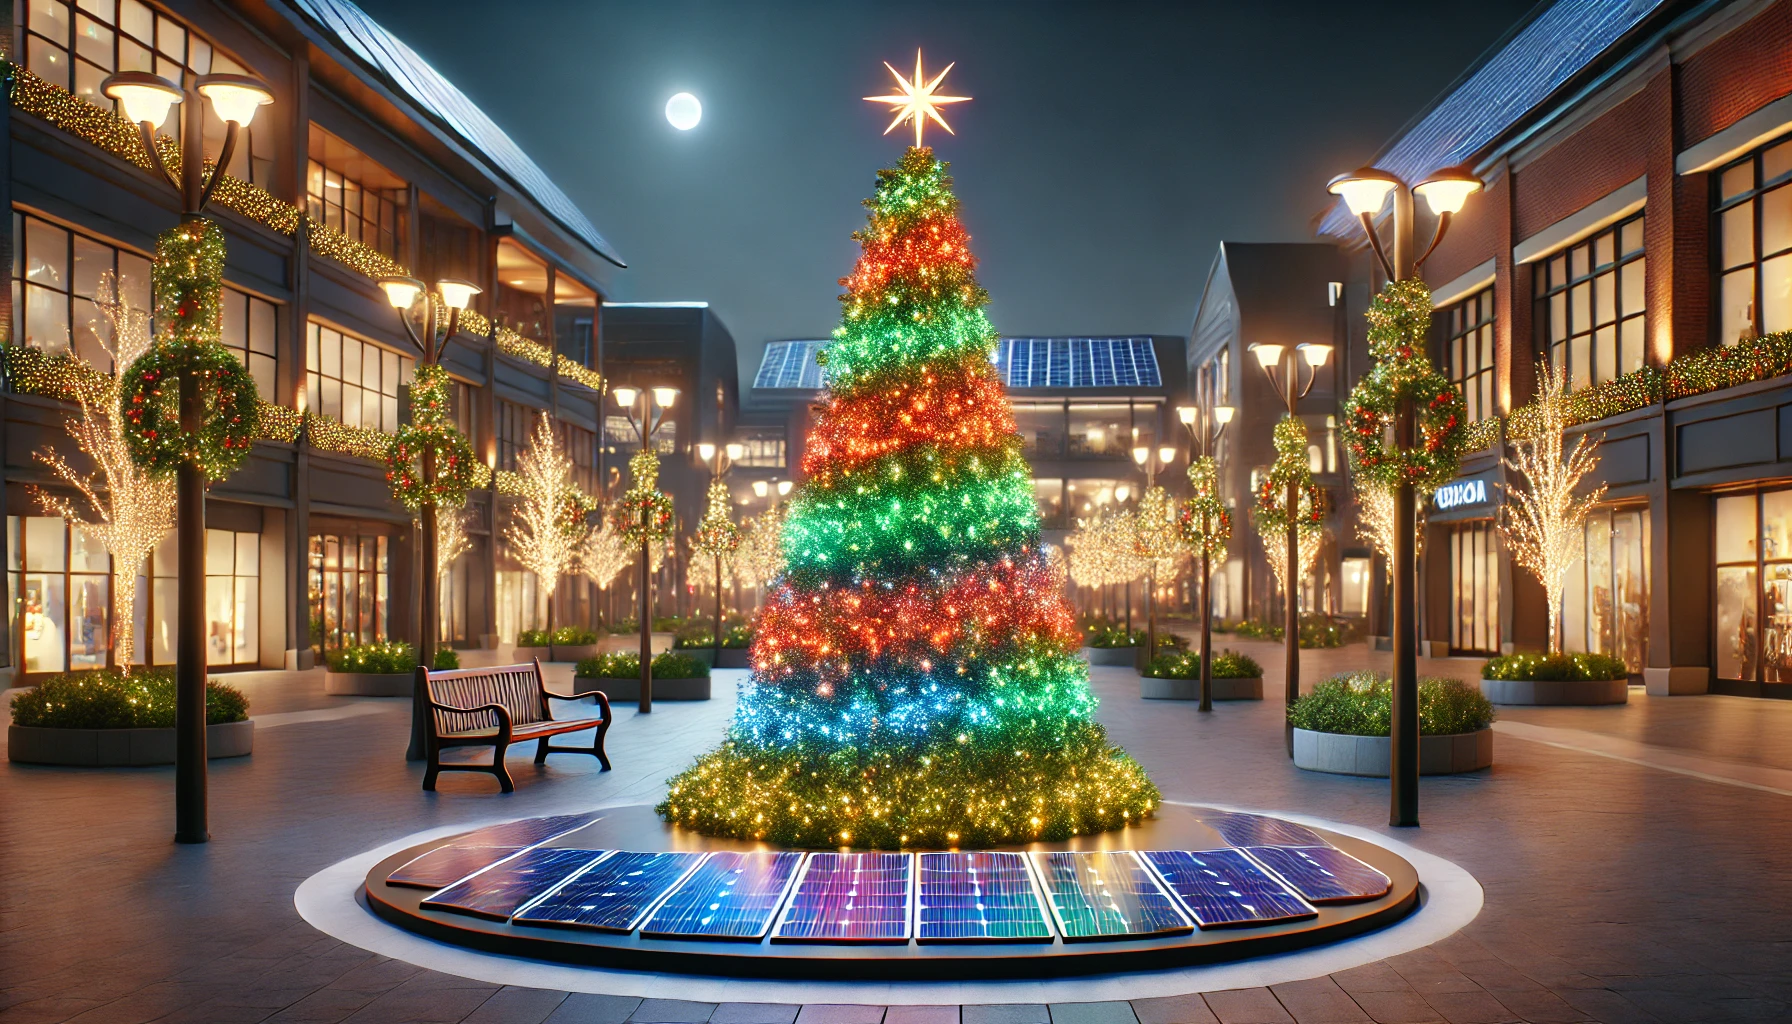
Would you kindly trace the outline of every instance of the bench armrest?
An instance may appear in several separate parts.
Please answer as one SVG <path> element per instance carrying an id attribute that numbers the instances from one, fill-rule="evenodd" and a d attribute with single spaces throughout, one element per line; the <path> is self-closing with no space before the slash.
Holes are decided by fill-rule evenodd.
<path id="1" fill-rule="evenodd" d="M 568 701 L 580 700 L 593 695 L 589 693 L 580 694 L 578 693 L 570 694 L 562 694 L 549 690 L 544 686 L 541 691 L 544 696 L 553 699 Z"/>
<path id="2" fill-rule="evenodd" d="M 510 731 L 512 722 L 510 710 L 503 705 L 498 703 L 485 704 L 473 707 L 460 707 L 445 704 L 430 700 L 430 707 L 434 710 L 465 714 L 471 714 L 488 711 L 494 712 L 498 715 L 500 728 L 506 732 Z"/>

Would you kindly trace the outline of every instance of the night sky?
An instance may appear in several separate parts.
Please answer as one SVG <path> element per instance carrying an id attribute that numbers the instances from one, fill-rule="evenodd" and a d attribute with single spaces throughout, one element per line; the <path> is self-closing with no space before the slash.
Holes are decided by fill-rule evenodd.
<path id="1" fill-rule="evenodd" d="M 1529 0 L 1361 3 L 824 3 L 528 2 L 524 0 L 358 0 L 485 109 L 587 213 L 630 265 L 612 299 L 708 299 L 752 360 L 765 339 L 826 336 L 837 323 L 837 279 L 850 271 L 875 169 L 894 163 L 913 136 L 906 126 L 881 136 L 891 115 L 860 97 L 894 91 L 884 60 L 909 73 L 919 45 L 930 71 L 957 62 L 940 91 L 974 98 L 945 108 L 956 137 L 929 128 L 927 139 L 951 165 L 997 329 L 1005 334 L 1186 333 L 1219 241 L 1309 241 L 1328 177 L 1365 161 L 1527 11 Z M 671 128 L 662 109 L 676 91 L 693 91 L 704 105 L 702 124 L 687 133 Z"/>

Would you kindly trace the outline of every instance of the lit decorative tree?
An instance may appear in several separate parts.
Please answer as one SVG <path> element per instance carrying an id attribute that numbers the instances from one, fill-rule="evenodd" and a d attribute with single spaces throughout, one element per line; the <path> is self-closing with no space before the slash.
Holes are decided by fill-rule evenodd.
<path id="1" fill-rule="evenodd" d="M 35 457 L 84 498 L 85 511 L 62 495 L 40 490 L 37 496 L 46 512 L 80 524 L 105 547 L 113 561 L 112 647 L 116 664 L 127 674 L 135 659 L 134 624 L 138 573 L 156 546 L 175 525 L 176 488 L 173 476 L 151 474 L 133 460 L 125 422 L 119 411 L 119 390 L 116 376 L 97 376 L 97 395 L 80 394 L 81 418 L 66 420 L 66 428 L 80 450 L 98 467 L 98 476 L 77 471 L 61 454 L 53 450 L 36 451 Z M 118 368 L 131 365 L 149 347 L 149 314 L 131 307 L 124 301 L 122 286 L 108 270 L 97 285 L 95 303 L 105 321 L 93 320 L 92 327 Z"/>
<path id="2" fill-rule="evenodd" d="M 751 681 L 742 688 L 727 741 L 674 780 L 659 811 L 669 820 L 706 833 L 812 846 L 976 846 L 1061 838 L 1122 827 L 1153 812 L 1159 794 L 1136 762 L 1110 744 L 1096 721 L 1078 629 L 1040 546 L 1037 504 L 1013 415 L 990 357 L 997 336 L 980 308 L 986 303 L 944 164 L 918 146 L 879 176 L 856 270 L 844 280 L 843 319 L 826 354 L 828 390 L 803 456 L 805 483 L 793 499 L 784 531 L 785 570 L 755 625 Z"/>
<path id="3" fill-rule="evenodd" d="M 1392 579 L 1392 558 L 1395 515 L 1395 495 L 1385 483 L 1356 473 L 1353 463 L 1353 484 L 1355 488 L 1359 512 L 1356 529 L 1358 538 L 1369 545 L 1383 557 L 1384 575 Z M 1420 493 L 1416 504 L 1414 547 L 1415 558 L 1421 554 L 1426 521 L 1426 508 L 1430 493 Z"/>
<path id="4" fill-rule="evenodd" d="M 748 519 L 743 524 L 741 540 L 728 564 L 729 570 L 738 581 L 761 592 L 783 571 L 784 561 L 782 546 L 783 510 L 781 504 Z"/>
<path id="5" fill-rule="evenodd" d="M 1513 456 L 1505 461 L 1508 469 L 1524 478 L 1524 487 L 1510 487 L 1500 528 L 1516 562 L 1536 576 L 1546 593 L 1551 651 L 1561 651 L 1561 608 L 1567 572 L 1583 554 L 1585 519 L 1606 493 L 1604 483 L 1579 494 L 1583 481 L 1597 468 L 1599 440 L 1583 433 L 1568 450 L 1564 435 L 1574 421 L 1569 410 L 1564 372 L 1540 363 L 1537 375 L 1543 386 L 1524 436 L 1512 441 Z"/>
<path id="6" fill-rule="evenodd" d="M 536 575 L 537 584 L 547 603 L 547 627 L 550 634 L 554 628 L 552 599 L 561 575 L 570 567 L 586 538 L 586 499 L 572 480 L 572 461 L 560 447 L 549 416 L 545 411 L 539 418 L 528 447 L 517 455 L 517 474 L 522 493 L 513 510 L 513 520 L 504 535 L 516 560 Z"/>
<path id="7" fill-rule="evenodd" d="M 1274 429 L 1275 461 L 1259 485 L 1254 516 L 1267 559 L 1280 587 L 1298 586 L 1312 568 L 1323 539 L 1325 509 L 1323 492 L 1313 483 L 1307 453 L 1307 436 L 1304 424 L 1295 416 L 1283 416 Z M 1298 564 L 1291 580 L 1287 565 L 1286 540 L 1289 521 L 1286 494 L 1291 481 L 1297 489 L 1298 503 L 1293 513 L 1298 537 Z M 1299 622 L 1284 624 L 1298 636 Z"/>
<path id="8" fill-rule="evenodd" d="M 629 564 L 634 556 L 634 547 L 628 538 L 612 524 L 607 516 L 587 536 L 578 553 L 578 569 L 600 589 L 606 589 Z"/>
<path id="9" fill-rule="evenodd" d="M 1160 580 L 1174 578 L 1187 554 L 1175 504 L 1161 486 L 1151 485 L 1131 513 L 1131 540 L 1134 557 L 1143 568 L 1148 581 L 1148 592 L 1146 658 L 1156 657 L 1156 640 L 1155 595 Z"/>
<path id="10" fill-rule="evenodd" d="M 446 577 L 459 557 L 471 550 L 472 544 L 468 529 L 473 512 L 465 507 L 438 512 L 436 531 L 436 569 L 438 581 Z"/>
<path id="11" fill-rule="evenodd" d="M 1128 510 L 1104 508 L 1096 509 L 1095 515 L 1078 520 L 1078 527 L 1066 540 L 1068 551 L 1066 568 L 1069 578 L 1082 586 L 1102 591 L 1107 587 L 1131 583 L 1142 573 L 1143 566 L 1134 549 L 1132 515 Z"/>
<path id="12" fill-rule="evenodd" d="M 726 484 L 717 478 L 711 481 L 708 491 L 706 510 L 696 529 L 693 544 L 696 553 L 714 559 L 715 610 L 714 643 L 718 654 L 722 641 L 722 597 L 723 561 L 734 553 L 741 543 L 741 531 L 730 516 L 731 494 Z"/>

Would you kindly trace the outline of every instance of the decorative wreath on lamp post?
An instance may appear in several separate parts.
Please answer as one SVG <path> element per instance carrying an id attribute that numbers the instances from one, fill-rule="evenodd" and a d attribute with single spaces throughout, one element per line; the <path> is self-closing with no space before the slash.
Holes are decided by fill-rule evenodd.
<path id="1" fill-rule="evenodd" d="M 1225 554 L 1231 537 L 1232 525 L 1230 511 L 1218 495 L 1217 467 L 1212 457 L 1204 456 L 1191 463 L 1187 473 L 1195 495 L 1184 504 L 1179 522 L 1183 540 L 1198 556 L 1219 557 Z"/>
<path id="2" fill-rule="evenodd" d="M 473 447 L 448 418 L 449 396 L 449 375 L 444 368 L 434 364 L 417 367 L 411 389 L 412 422 L 399 428 L 388 451 L 386 476 L 394 497 L 413 513 L 428 503 L 438 508 L 455 508 L 463 505 L 470 491 L 481 484 L 487 469 L 479 461 Z M 435 453 L 434 482 L 425 483 L 421 468 L 426 451 Z"/>
<path id="3" fill-rule="evenodd" d="M 1389 282 L 1367 312 L 1370 353 L 1374 367 L 1352 391 L 1346 415 L 1350 461 L 1355 470 L 1390 488 L 1407 482 L 1426 495 L 1454 477 L 1466 437 L 1466 406 L 1459 391 L 1433 367 L 1424 349 L 1431 322 L 1430 292 L 1420 280 Z M 1400 401 L 1411 399 L 1416 417 L 1417 443 L 1408 450 L 1390 444 L 1388 437 Z"/>
<path id="4" fill-rule="evenodd" d="M 1307 433 L 1304 424 L 1297 418 L 1286 416 L 1275 425 L 1273 436 L 1277 457 L 1269 472 L 1258 486 L 1254 513 L 1259 533 L 1267 537 L 1282 533 L 1290 526 L 1290 514 L 1286 506 L 1286 492 L 1291 483 L 1296 486 L 1298 498 L 1293 523 L 1302 534 L 1310 536 L 1323 528 L 1325 511 L 1323 491 L 1312 482 L 1306 454 Z"/>
<path id="5" fill-rule="evenodd" d="M 693 543 L 695 548 L 700 554 L 711 557 L 732 555 L 741 544 L 741 530 L 732 520 L 729 514 L 730 491 L 721 480 L 715 479 L 709 486 L 706 510 L 695 532 Z"/>
<path id="6" fill-rule="evenodd" d="M 629 464 L 633 485 L 616 504 L 611 513 L 611 527 L 634 544 L 664 538 L 670 531 L 674 514 L 673 502 L 670 496 L 657 489 L 658 455 L 650 449 L 644 448 L 631 456 Z"/>

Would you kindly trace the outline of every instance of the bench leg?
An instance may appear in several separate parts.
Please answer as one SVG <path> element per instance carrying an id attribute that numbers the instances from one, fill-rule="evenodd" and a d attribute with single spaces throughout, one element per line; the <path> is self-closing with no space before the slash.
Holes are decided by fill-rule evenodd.
<path id="1" fill-rule="evenodd" d="M 440 755 L 440 748 L 431 734 L 427 739 L 425 746 L 427 765 L 426 773 L 423 780 L 422 789 L 427 792 L 436 792 L 437 779 L 441 770 Z"/>
<path id="2" fill-rule="evenodd" d="M 537 750 L 534 759 L 534 763 L 538 764 L 544 764 L 551 749 L 548 737 L 543 737 L 537 741 Z"/>
<path id="3" fill-rule="evenodd" d="M 611 771 L 611 764 L 605 751 L 604 743 L 606 734 L 610 724 L 609 720 L 605 718 L 596 729 L 591 753 L 595 755 L 601 764 L 603 771 Z"/>
<path id="4" fill-rule="evenodd" d="M 498 780 L 503 793 L 513 793 L 515 788 L 513 781 L 505 766 L 505 756 L 507 751 L 508 743 L 500 743 L 495 746 L 494 757 L 491 771 Z"/>

